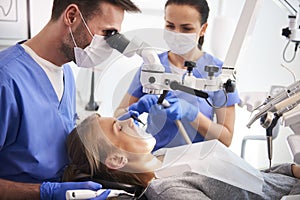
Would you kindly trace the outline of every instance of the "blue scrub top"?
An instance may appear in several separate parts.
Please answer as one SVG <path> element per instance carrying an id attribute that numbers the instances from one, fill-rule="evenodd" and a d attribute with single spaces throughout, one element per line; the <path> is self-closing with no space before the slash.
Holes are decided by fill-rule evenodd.
<path id="1" fill-rule="evenodd" d="M 156 139 L 157 142 L 155 148 L 154 146 L 154 151 L 160 148 L 165 147 L 171 147 L 178 146 L 186 144 L 184 139 L 179 132 L 177 127 L 174 121 L 170 120 L 164 115 L 155 115 L 150 112 L 148 116 L 147 122 L 147 132 L 152 134 Z M 200 112 L 213 121 L 214 115 L 214 109 L 207 103 L 205 99 L 179 91 L 170 91 L 171 95 L 184 99 L 198 108 L 198 112 Z M 223 62 L 218 59 L 207 53 L 203 53 L 205 54 L 196 62 L 197 67 L 193 69 L 193 75 L 198 78 L 207 78 L 207 72 L 203 69 L 208 65 L 213 65 L 217 66 L 221 69 Z M 140 98 L 146 94 L 142 92 L 142 86 L 140 81 L 141 67 L 136 74 L 128 90 L 128 93 L 135 97 Z M 204 140 L 203 136 L 199 133 L 192 127 L 188 121 L 181 119 L 182 123 L 192 142 L 199 142 Z M 209 96 L 208 100 L 214 105 L 219 106 L 223 105 L 226 100 L 225 94 L 221 90 L 216 92 L 207 92 Z M 161 54 L 160 53 L 159 57 L 162 64 L 165 68 L 165 72 L 171 73 L 170 65 L 168 59 L 168 52 L 165 52 Z M 228 93 L 228 98 L 226 106 L 230 106 L 240 102 L 237 90 L 233 93 Z M 220 69 L 219 72 L 214 75 L 218 76 L 221 72 Z"/>
<path id="2" fill-rule="evenodd" d="M 64 168 L 68 162 L 68 157 L 65 142 L 67 136 L 75 126 L 76 116 L 75 82 L 71 68 L 67 65 L 63 65 L 64 79 L 64 92 L 60 103 L 49 79 L 44 71 L 20 45 L 17 44 L 8 48 L 0 53 L 0 143 L 0 178 L 16 181 L 37 183 L 45 181 L 56 181 L 60 180 Z"/>

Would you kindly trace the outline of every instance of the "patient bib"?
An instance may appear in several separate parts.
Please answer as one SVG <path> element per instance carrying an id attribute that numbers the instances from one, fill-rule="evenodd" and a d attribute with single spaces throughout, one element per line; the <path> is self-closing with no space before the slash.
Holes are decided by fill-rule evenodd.
<path id="1" fill-rule="evenodd" d="M 234 153 L 223 144 L 217 140 L 211 140 L 209 141 L 167 149 L 162 168 L 155 171 L 156 178 L 160 178 L 180 175 L 188 171 L 200 174 L 212 178 L 216 179 L 240 188 L 263 196 L 262 188 L 264 180 L 262 175 L 260 172 Z"/>

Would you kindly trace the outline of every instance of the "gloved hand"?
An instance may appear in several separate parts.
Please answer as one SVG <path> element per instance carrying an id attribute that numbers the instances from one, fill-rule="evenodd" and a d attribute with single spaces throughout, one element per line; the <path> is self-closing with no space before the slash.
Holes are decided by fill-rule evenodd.
<path id="1" fill-rule="evenodd" d="M 157 104 L 158 99 L 157 95 L 150 94 L 146 94 L 138 100 L 139 101 L 135 103 L 130 106 L 129 106 L 128 110 L 131 110 L 136 111 L 140 114 L 144 113 L 145 112 L 149 113 L 150 110 L 152 106 Z"/>
<path id="2" fill-rule="evenodd" d="M 198 108 L 192 104 L 182 99 L 180 99 L 176 97 L 169 97 L 171 98 L 166 98 L 170 105 L 169 107 L 162 108 L 157 106 L 156 109 L 159 109 L 165 112 L 168 118 L 175 121 L 176 120 L 186 119 L 190 122 L 194 121 L 196 118 L 198 114 Z"/>
<path id="3" fill-rule="evenodd" d="M 139 114 L 138 112 L 133 110 L 129 110 L 129 111 L 125 113 L 116 119 L 121 120 L 125 120 L 131 118 L 133 118 L 134 119 L 134 123 L 138 126 L 139 126 L 139 124 L 137 120 L 136 119 L 138 119 Z"/>
<path id="4" fill-rule="evenodd" d="M 53 182 L 43 182 L 40 187 L 40 199 L 43 200 L 61 200 L 66 198 L 66 192 L 67 190 L 86 189 L 94 190 L 96 191 L 102 188 L 101 184 L 90 181 L 86 181 L 88 182 L 65 182 L 61 183 Z M 108 190 L 104 192 L 99 196 L 93 199 L 95 200 L 105 200 L 109 194 L 111 190 Z"/>

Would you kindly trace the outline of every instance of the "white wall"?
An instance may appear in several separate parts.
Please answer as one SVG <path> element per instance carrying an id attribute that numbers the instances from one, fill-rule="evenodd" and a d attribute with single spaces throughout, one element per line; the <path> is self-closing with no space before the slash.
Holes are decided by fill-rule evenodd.
<path id="1" fill-rule="evenodd" d="M 282 56 L 282 52 L 286 42 L 285 38 L 281 34 L 281 29 L 287 26 L 288 22 L 287 17 L 287 12 L 279 7 L 271 0 L 264 0 L 261 9 L 256 25 L 253 29 L 252 35 L 243 49 L 237 63 L 237 87 L 240 92 L 253 91 L 268 91 L 271 85 L 277 84 L 287 85 L 292 82 L 292 78 L 291 74 L 279 65 L 283 63 Z M 228 22 L 228 27 L 234 27 L 238 20 L 245 0 L 227 0 L 222 4 L 224 10 L 219 11 L 221 0 L 208 0 L 211 10 L 209 21 L 210 24 L 207 31 L 204 48 L 207 52 L 214 53 L 216 48 L 212 48 L 213 43 L 228 45 L 229 41 L 214 39 L 214 38 L 226 35 L 230 37 L 234 32 L 227 29 L 216 34 L 217 31 L 213 31 L 216 15 L 221 14 Z M 139 5 L 143 12 L 142 14 L 126 14 L 122 28 L 122 32 L 132 34 L 139 32 L 135 30 L 146 29 L 142 33 L 148 28 L 157 29 L 162 29 L 164 24 L 163 17 L 164 13 L 163 9 L 165 0 L 133 0 Z M 116 65 L 114 73 L 110 69 L 106 69 L 104 74 L 99 75 L 97 82 L 97 95 L 100 96 L 98 100 L 103 102 L 101 109 L 106 115 L 112 114 L 112 110 L 120 99 L 112 99 L 116 96 L 115 89 L 120 87 L 117 80 L 122 79 L 123 74 L 127 75 L 129 73 L 122 70 L 127 68 L 131 70 L 138 66 L 141 60 L 127 61 L 116 59 Z M 50 18 L 52 0 L 31 0 L 31 15 L 32 35 L 35 35 L 47 23 Z M 245 109 L 237 108 L 237 118 L 234 139 L 231 149 L 238 154 L 240 153 L 241 140 L 244 135 L 258 133 L 264 134 L 264 130 L 259 125 L 255 125 L 253 129 L 248 130 L 245 126 L 249 119 L 249 114 Z M 256 167 L 263 167 L 267 166 L 266 150 L 266 142 L 248 142 L 246 150 L 246 160 Z M 288 128 L 282 128 L 279 136 L 274 142 L 274 162 L 279 163 L 291 160 L 287 148 L 285 140 L 286 136 L 292 133 Z M 285 65 L 295 72 L 297 78 L 299 78 L 300 73 L 299 69 L 300 57 L 299 51 L 296 60 L 290 64 Z M 152 39 L 153 35 L 142 34 L 142 37 Z M 81 86 L 84 90 L 89 91 L 89 83 L 85 86 Z M 156 34 L 154 40 L 163 41 Z M 104 104 L 103 101 L 115 103 Z M 121 70 L 119 70 L 119 65 L 123 65 Z M 77 68 L 76 73 L 82 73 Z M 222 59 L 222 54 L 218 53 Z M 102 94 L 105 90 L 105 95 Z"/>
<path id="2" fill-rule="evenodd" d="M 53 0 L 30 0 L 31 14 L 30 16 L 31 20 L 31 26 L 32 36 L 36 35 L 44 26 L 50 19 Z"/>

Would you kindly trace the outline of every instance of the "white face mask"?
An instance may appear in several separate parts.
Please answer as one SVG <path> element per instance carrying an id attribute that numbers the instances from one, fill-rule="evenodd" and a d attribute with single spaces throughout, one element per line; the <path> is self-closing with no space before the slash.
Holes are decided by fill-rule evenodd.
<path id="1" fill-rule="evenodd" d="M 196 33 L 179 33 L 171 31 L 165 29 L 164 31 L 164 35 L 163 36 L 165 41 L 172 52 L 179 55 L 183 55 L 187 53 L 197 46 L 198 42 L 197 41 L 197 37 Z"/>
<path id="2" fill-rule="evenodd" d="M 96 34 L 93 36 L 81 14 L 81 17 L 86 27 L 93 38 L 89 46 L 88 46 L 84 49 L 81 48 L 77 46 L 70 27 L 69 28 L 72 38 L 73 41 L 75 45 L 74 50 L 75 58 L 77 66 L 85 68 L 91 68 L 96 66 L 102 63 L 103 62 L 112 54 L 113 50 L 107 43 L 104 38 L 104 36 L 98 35 Z"/>

